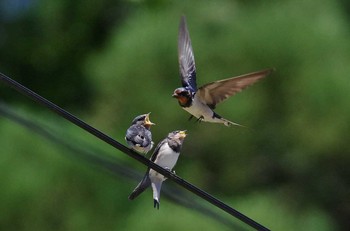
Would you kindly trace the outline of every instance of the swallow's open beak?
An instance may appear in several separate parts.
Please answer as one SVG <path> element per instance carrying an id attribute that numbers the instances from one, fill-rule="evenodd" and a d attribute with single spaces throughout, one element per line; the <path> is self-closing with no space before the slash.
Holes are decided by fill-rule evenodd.
<path id="1" fill-rule="evenodd" d="M 176 90 L 175 88 L 173 95 L 172 93 L 172 97 L 177 98 L 180 96 L 178 95 L 182 92 L 178 87 Z"/>
<path id="2" fill-rule="evenodd" d="M 151 112 L 147 114 L 144 121 L 145 125 L 150 127 L 151 125 L 155 125 L 155 123 L 151 122 L 149 116 Z"/>
<path id="3" fill-rule="evenodd" d="M 186 131 L 187 130 L 182 130 L 184 131 L 180 131 L 179 134 L 181 138 L 185 138 L 187 136 Z"/>

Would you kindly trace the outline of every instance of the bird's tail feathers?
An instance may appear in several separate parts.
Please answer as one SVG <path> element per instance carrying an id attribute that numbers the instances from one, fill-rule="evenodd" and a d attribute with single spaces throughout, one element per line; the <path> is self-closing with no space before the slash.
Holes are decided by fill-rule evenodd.
<path id="1" fill-rule="evenodd" d="M 236 126 L 247 128 L 246 126 L 238 124 L 239 123 L 235 123 L 226 119 L 222 118 L 220 118 L 223 122 L 225 126 L 229 127 L 233 125 Z"/>
<path id="2" fill-rule="evenodd" d="M 129 196 L 128 199 L 131 200 L 135 199 L 138 196 L 143 192 L 151 185 L 151 181 L 149 177 L 148 170 L 147 172 L 141 182 L 140 182 Z"/>
<path id="3" fill-rule="evenodd" d="M 159 203 L 160 205 L 159 200 L 154 199 L 154 208 L 157 208 L 159 211 Z"/>
<path id="4" fill-rule="evenodd" d="M 213 113 L 213 119 L 214 119 L 216 123 L 223 123 L 225 126 L 230 127 L 232 125 L 246 128 L 246 127 L 237 123 L 235 123 L 224 118 L 215 112 L 213 110 L 214 115 Z"/>
<path id="5" fill-rule="evenodd" d="M 152 188 L 153 192 L 154 206 L 154 208 L 160 209 L 159 208 L 160 201 L 159 203 L 160 198 L 160 194 L 162 183 L 163 182 L 160 178 L 159 180 L 157 180 L 151 183 Z"/>

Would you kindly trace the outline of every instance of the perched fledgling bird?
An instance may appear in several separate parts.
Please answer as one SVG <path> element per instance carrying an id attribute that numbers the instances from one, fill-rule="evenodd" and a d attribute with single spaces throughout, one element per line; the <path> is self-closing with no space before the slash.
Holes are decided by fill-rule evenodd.
<path id="1" fill-rule="evenodd" d="M 145 154 L 150 150 L 152 149 L 154 143 L 152 140 L 152 135 L 150 129 L 151 125 L 156 125 L 150 121 L 149 117 L 150 113 L 146 114 L 140 115 L 136 117 L 133 119 L 132 124 L 128 129 L 126 133 L 125 139 L 129 147 L 134 150 L 143 154 Z"/>
<path id="2" fill-rule="evenodd" d="M 169 133 L 167 137 L 159 143 L 154 151 L 150 159 L 151 161 L 168 170 L 171 171 L 177 162 L 184 139 L 186 136 L 186 131 L 174 131 Z M 162 182 L 166 180 L 164 176 L 149 167 L 146 173 L 142 180 L 133 191 L 130 195 L 128 199 L 132 200 L 142 193 L 146 189 L 151 186 L 153 191 L 154 207 L 155 208 L 159 209 L 160 189 L 161 191 Z"/>
<path id="3" fill-rule="evenodd" d="M 230 78 L 209 83 L 202 86 L 197 89 L 195 61 L 189 33 L 187 28 L 185 16 L 182 16 L 179 27 L 178 48 L 178 56 L 179 60 L 180 76 L 182 84 L 182 87 L 175 89 L 172 96 L 176 98 L 182 108 L 191 114 L 190 120 L 194 117 L 198 118 L 198 121 L 202 121 L 216 123 L 222 123 L 227 126 L 234 125 L 240 125 L 223 118 L 212 110 L 217 106 L 215 105 L 234 95 L 260 79 L 265 77 L 273 71 L 273 69 L 268 69 L 235 77 Z"/>

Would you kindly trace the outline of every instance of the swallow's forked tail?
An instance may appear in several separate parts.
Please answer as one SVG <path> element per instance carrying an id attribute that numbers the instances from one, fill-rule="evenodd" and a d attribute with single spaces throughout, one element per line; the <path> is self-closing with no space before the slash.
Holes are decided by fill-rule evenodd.
<path id="1" fill-rule="evenodd" d="M 235 123 L 226 119 L 222 118 L 220 118 L 223 122 L 225 126 L 229 127 L 232 126 L 232 125 L 246 128 L 246 126 L 241 125 L 237 123 Z"/>
<path id="2" fill-rule="evenodd" d="M 160 193 L 163 180 L 161 179 L 155 179 L 154 182 L 151 183 L 152 188 L 153 192 L 154 208 L 160 209 L 159 208 L 160 201 L 159 203 L 160 197 Z"/>
<path id="3" fill-rule="evenodd" d="M 213 119 L 217 120 L 214 122 L 219 123 L 223 123 L 225 126 L 230 127 L 232 125 L 241 127 L 245 127 L 245 126 L 235 123 L 224 118 L 215 112 L 212 113 L 214 113 L 213 115 Z"/>

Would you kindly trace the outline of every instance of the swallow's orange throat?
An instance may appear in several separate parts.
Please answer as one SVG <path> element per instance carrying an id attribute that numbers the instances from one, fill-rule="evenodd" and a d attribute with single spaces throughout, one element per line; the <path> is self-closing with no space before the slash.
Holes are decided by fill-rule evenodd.
<path id="1" fill-rule="evenodd" d="M 184 88 L 176 88 L 172 96 L 175 98 L 177 98 L 179 103 L 181 107 L 187 107 L 191 106 L 192 102 L 192 96 L 190 91 Z"/>
<path id="2" fill-rule="evenodd" d="M 180 104 L 183 105 L 187 104 L 188 100 L 188 98 L 184 96 L 178 96 L 177 98 Z"/>
<path id="3" fill-rule="evenodd" d="M 190 106 L 191 102 L 191 99 L 188 97 L 181 95 L 174 95 L 174 96 L 178 101 L 180 105 L 180 106 L 185 107 L 186 107 Z"/>

